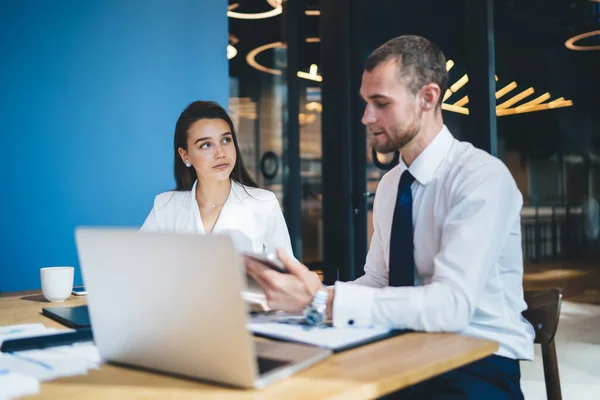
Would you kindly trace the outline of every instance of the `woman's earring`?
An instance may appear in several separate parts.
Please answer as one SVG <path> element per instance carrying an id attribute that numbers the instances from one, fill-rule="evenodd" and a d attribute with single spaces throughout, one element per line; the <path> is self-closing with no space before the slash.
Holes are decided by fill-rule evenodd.
<path id="1" fill-rule="evenodd" d="M 185 164 L 187 168 L 188 166 L 188 168 L 192 166 L 192 165 L 188 160 Z"/>

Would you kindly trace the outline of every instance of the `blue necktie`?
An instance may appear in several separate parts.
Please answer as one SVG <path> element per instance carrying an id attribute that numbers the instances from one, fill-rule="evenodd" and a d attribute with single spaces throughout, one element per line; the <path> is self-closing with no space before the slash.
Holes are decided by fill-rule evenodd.
<path id="1" fill-rule="evenodd" d="M 413 230 L 412 211 L 412 200 L 411 185 L 415 179 L 408 170 L 405 170 L 400 179 L 393 218 L 390 242 L 389 269 L 389 286 L 414 286 L 414 269 L 415 265 L 414 258 Z"/>

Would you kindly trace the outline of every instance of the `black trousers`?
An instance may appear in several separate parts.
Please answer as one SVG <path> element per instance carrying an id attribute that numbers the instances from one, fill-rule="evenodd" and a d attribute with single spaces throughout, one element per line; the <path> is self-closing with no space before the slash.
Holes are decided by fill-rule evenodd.
<path id="1" fill-rule="evenodd" d="M 520 385 L 520 368 L 519 361 L 495 355 L 493 355 L 472 363 L 397 392 L 393 393 L 382 398 L 386 400 L 394 400 L 398 399 L 417 400 L 425 399 L 444 400 L 472 399 L 493 400 L 524 399 Z"/>

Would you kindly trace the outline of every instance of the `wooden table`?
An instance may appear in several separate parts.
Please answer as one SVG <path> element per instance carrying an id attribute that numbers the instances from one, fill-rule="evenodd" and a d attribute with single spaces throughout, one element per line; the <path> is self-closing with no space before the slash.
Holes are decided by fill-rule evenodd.
<path id="1" fill-rule="evenodd" d="M 236 389 L 109 365 L 102 365 L 100 369 L 88 371 L 88 375 L 63 378 L 40 384 L 41 396 L 45 399 L 84 398 L 88 399 L 157 398 L 258 399 L 306 398 L 311 399 L 367 399 L 381 396 L 440 374 L 494 353 L 498 346 L 496 342 L 455 334 L 409 333 L 337 354 L 326 360 L 290 378 L 277 382 L 261 391 Z M 0 326 L 16 324 L 41 322 L 48 327 L 65 328 L 40 314 L 42 307 L 83 305 L 87 298 L 72 296 L 64 303 L 53 304 L 45 301 L 39 292 L 0 294 Z"/>

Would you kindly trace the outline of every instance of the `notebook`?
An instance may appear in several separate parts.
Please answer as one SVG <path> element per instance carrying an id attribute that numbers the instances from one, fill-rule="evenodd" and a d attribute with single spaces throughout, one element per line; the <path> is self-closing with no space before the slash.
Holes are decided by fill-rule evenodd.
<path id="1" fill-rule="evenodd" d="M 330 349 L 334 352 L 339 352 L 347 350 L 363 345 L 408 332 L 407 330 L 399 330 L 382 327 L 361 328 L 347 327 L 334 327 L 329 324 L 320 326 L 310 326 L 304 323 L 300 319 L 290 322 L 278 322 L 267 316 L 256 316 L 247 324 L 247 328 L 257 336 L 312 345 L 318 347 Z"/>

